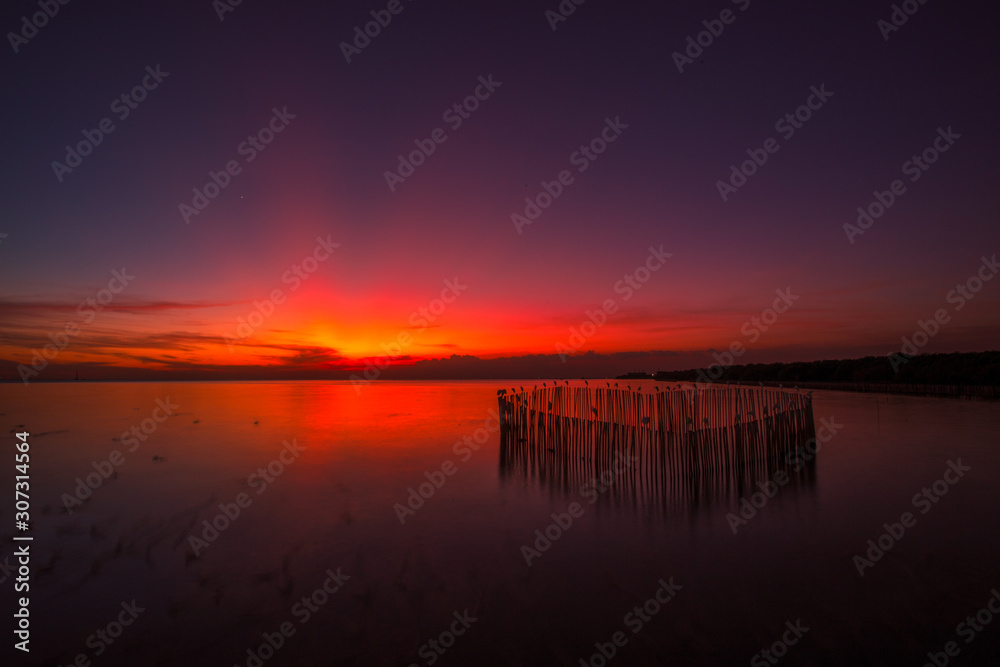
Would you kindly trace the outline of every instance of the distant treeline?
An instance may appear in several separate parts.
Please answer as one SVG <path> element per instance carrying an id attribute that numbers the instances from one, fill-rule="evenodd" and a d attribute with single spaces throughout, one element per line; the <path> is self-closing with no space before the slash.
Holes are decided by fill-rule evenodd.
<path id="1" fill-rule="evenodd" d="M 710 368 L 655 373 L 655 380 L 677 381 L 736 383 L 778 382 L 791 384 L 822 383 L 853 383 L 864 384 L 1000 386 L 1000 350 L 974 353 L 923 354 L 914 356 L 900 354 L 848 359 L 785 363 L 714 366 Z"/>

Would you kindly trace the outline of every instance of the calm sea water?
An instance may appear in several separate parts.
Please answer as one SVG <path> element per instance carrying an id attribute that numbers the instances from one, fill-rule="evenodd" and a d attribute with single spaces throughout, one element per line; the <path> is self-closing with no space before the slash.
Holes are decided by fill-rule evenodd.
<path id="1" fill-rule="evenodd" d="M 815 391 L 814 416 L 841 425 L 810 464 L 734 530 L 736 511 L 754 488 L 715 478 L 656 493 L 609 471 L 605 487 L 590 487 L 535 466 L 501 463 L 500 440 L 491 417 L 497 390 L 528 383 L 461 382 L 372 384 L 358 392 L 348 383 L 79 383 L 0 386 L 0 425 L 7 443 L 0 495 L 12 498 L 15 431 L 31 433 L 31 654 L 10 651 L 15 574 L 2 573 L 7 664 L 70 665 L 81 653 L 95 665 L 543 665 L 659 664 L 922 665 L 954 641 L 952 665 L 998 664 L 1000 616 L 979 614 L 1000 584 L 1000 403 Z M 856 558 L 907 511 L 914 518 L 886 552 L 860 575 Z M 0 560 L 14 566 L 14 507 L 7 500 L 0 507 Z M 413 513 L 401 511 L 422 484 L 426 497 Z M 539 549 L 527 565 L 524 545 Z M 958 625 L 971 615 L 979 630 Z M 221 519 L 221 504 L 238 517 Z"/>

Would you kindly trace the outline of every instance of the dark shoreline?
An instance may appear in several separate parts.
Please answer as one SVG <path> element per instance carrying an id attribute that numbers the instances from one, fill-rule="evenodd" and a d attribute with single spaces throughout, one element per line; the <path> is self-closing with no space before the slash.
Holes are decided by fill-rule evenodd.
<path id="1" fill-rule="evenodd" d="M 658 381 L 672 381 L 777 386 L 876 393 L 1000 399 L 1000 351 L 928 354 L 914 356 L 895 354 L 888 356 L 786 363 L 731 365 L 714 365 L 708 368 L 654 373 L 651 377 Z"/>
<path id="2" fill-rule="evenodd" d="M 799 382 L 792 385 L 800 389 L 843 391 L 937 397 L 946 398 L 967 398 L 993 400 L 1000 400 L 1000 386 L 984 385 L 945 385 L 859 382 Z M 788 386 L 787 383 L 770 381 L 761 383 L 735 382 L 730 384 L 743 385 L 761 384 L 772 387 Z"/>

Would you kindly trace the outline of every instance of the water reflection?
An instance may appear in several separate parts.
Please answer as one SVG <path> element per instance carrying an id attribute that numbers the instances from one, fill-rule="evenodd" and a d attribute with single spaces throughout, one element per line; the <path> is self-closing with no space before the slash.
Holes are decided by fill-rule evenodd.
<path id="1" fill-rule="evenodd" d="M 550 491 L 569 499 L 598 498 L 597 503 L 607 507 L 627 509 L 649 516 L 676 516 L 730 505 L 761 490 L 759 484 L 773 480 L 783 471 L 789 480 L 781 486 L 783 499 L 802 492 L 814 493 L 817 480 L 816 459 L 792 461 L 767 459 L 729 468 L 686 474 L 673 474 L 652 451 L 637 455 L 622 453 L 598 460 L 572 453 L 573 445 L 568 443 L 565 451 L 557 452 L 552 448 L 517 446 L 525 444 L 505 439 L 500 443 L 499 476 L 502 485 L 516 484 Z"/>
<path id="2" fill-rule="evenodd" d="M 677 576 L 685 591 L 618 657 L 615 664 L 746 664 L 791 617 L 813 628 L 796 650 L 796 664 L 913 664 L 952 638 L 955 623 L 979 608 L 1000 577 L 1000 512 L 995 482 L 1000 470 L 1000 405 L 895 396 L 876 404 L 872 395 L 816 392 L 816 416 L 845 425 L 834 439 L 823 442 L 822 460 L 796 467 L 779 457 L 749 458 L 718 465 L 665 446 L 641 428 L 490 433 L 468 459 L 455 455 L 454 444 L 477 433 L 496 409 L 498 385 L 487 383 L 374 384 L 359 394 L 350 383 L 32 385 L 30 394 L 0 386 L 0 429 L 25 425 L 33 434 L 32 498 L 34 502 L 32 607 L 41 664 L 71 664 L 91 634 L 134 598 L 148 611 L 99 660 L 101 665 L 247 665 L 247 652 L 287 620 L 299 629 L 266 667 L 339 664 L 395 665 L 426 662 L 417 650 L 465 608 L 481 618 L 444 659 L 451 665 L 576 664 L 621 626 L 623 614 L 648 597 L 661 577 Z M 915 511 L 910 499 L 958 457 L 973 468 L 874 568 L 860 578 L 851 559 L 904 511 Z M 66 512 L 63 499 L 115 449 L 124 450 L 121 434 L 151 414 L 156 399 L 168 397 L 180 406 L 84 503 Z M 520 549 L 572 502 L 583 503 L 585 514 L 529 568 Z M 302 627 L 291 609 L 340 567 L 352 579 Z M 403 525 L 393 507 L 448 461 L 458 469 Z M 727 517 L 783 471 L 790 479 L 736 536 Z M 285 439 L 307 448 L 260 496 L 247 478 L 279 456 Z M 207 528 L 243 492 L 254 500 L 195 557 L 190 537 L 208 538 Z M 692 423 L 691 448 L 723 437 L 695 427 L 705 418 L 681 405 L 673 423 Z M 996 644 L 997 633 L 984 634 L 962 652 L 969 665 Z M 594 484 L 617 463 L 619 473 L 605 488 Z M 0 563 L 16 564 L 9 546 L 0 552 Z M 0 535 L 10 545 L 11 523 Z"/>

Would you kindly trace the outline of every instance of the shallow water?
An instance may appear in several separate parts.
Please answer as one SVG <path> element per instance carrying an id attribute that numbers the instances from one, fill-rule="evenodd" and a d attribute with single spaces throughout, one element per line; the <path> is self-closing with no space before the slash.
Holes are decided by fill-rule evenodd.
<path id="1" fill-rule="evenodd" d="M 954 665 L 992 664 L 1000 646 L 1000 617 L 967 640 L 955 626 L 984 607 L 1000 581 L 1000 403 L 816 391 L 814 417 L 842 425 L 810 464 L 733 533 L 732 514 L 752 489 L 710 478 L 656 497 L 616 476 L 604 491 L 579 488 L 579 480 L 547 477 L 525 467 L 500 465 L 500 439 L 492 419 L 497 389 L 522 384 L 486 382 L 378 383 L 357 390 L 349 383 L 87 383 L 0 385 L 0 429 L 11 445 L 20 429 L 31 433 L 31 654 L 15 664 L 69 665 L 83 652 L 96 665 L 257 665 L 249 655 L 283 624 L 294 631 L 264 665 L 410 665 L 527 665 L 599 665 L 596 643 L 616 652 L 609 664 L 748 664 L 799 620 L 802 635 L 781 659 L 781 664 L 923 664 L 951 640 L 961 649 Z M 906 511 L 916 523 L 860 577 L 854 558 Z M 522 550 L 574 502 L 579 516 L 528 565 Z M 125 460 L 79 505 L 65 506 L 79 484 L 117 449 Z M 97 657 L 95 632 L 109 625 L 132 599 L 144 611 Z M 959 460 L 967 468 L 935 503 L 912 499 Z M 342 586 L 307 616 L 300 602 L 340 569 Z M 398 508 L 429 476 L 441 484 L 402 524 Z M 0 507 L 0 557 L 12 564 L 13 507 Z M 240 496 L 247 506 L 215 537 L 204 526 Z M 427 643 L 454 625 L 463 633 L 438 651 Z M 636 613 L 663 585 L 673 584 L 674 597 Z M 3 582 L 6 623 L 12 624 L 13 575 Z M 155 422 L 157 400 L 175 404 L 174 415 Z M 286 441 L 302 448 L 276 465 Z M 120 439 L 134 425 L 146 441 Z M 255 471 L 273 464 L 266 487 Z M 205 539 L 196 557 L 191 535 Z"/>

